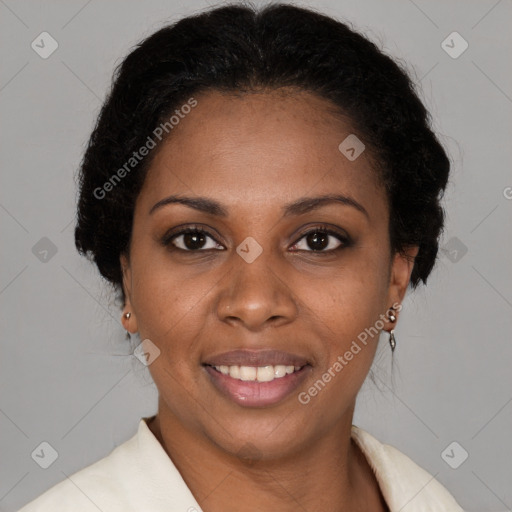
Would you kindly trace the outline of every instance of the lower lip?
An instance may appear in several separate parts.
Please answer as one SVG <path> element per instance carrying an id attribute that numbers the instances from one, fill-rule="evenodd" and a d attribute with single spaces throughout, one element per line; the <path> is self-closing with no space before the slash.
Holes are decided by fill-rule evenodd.
<path id="1" fill-rule="evenodd" d="M 276 378 L 269 382 L 245 381 L 232 378 L 228 375 L 225 375 L 210 366 L 205 366 L 205 368 L 215 386 L 219 390 L 226 396 L 238 404 L 247 407 L 263 407 L 275 404 L 281 401 L 297 389 L 306 377 L 309 367 L 311 366 L 307 365 L 299 370 L 280 378 Z"/>

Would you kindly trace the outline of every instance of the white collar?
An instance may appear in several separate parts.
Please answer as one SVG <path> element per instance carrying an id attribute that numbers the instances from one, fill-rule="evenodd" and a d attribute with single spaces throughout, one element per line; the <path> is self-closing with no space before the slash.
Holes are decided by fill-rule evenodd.
<path id="1" fill-rule="evenodd" d="M 200 507 L 178 470 L 146 423 L 153 417 L 140 419 L 137 434 L 113 450 L 108 456 L 73 474 L 22 508 L 19 512 L 54 512 L 62 510 L 72 510 L 76 512 L 96 512 L 100 510 L 112 512 L 202 512 Z M 352 426 L 352 437 L 364 454 L 375 474 L 380 488 L 391 512 L 463 512 L 448 492 L 430 475 L 394 447 L 383 444 L 360 428 Z"/>
<path id="2" fill-rule="evenodd" d="M 410 458 L 392 446 L 383 444 L 367 432 L 356 426 L 352 426 L 352 437 L 364 454 L 375 474 L 382 493 L 391 512 L 429 512 L 433 510 L 437 512 L 464 512 L 445 488 L 426 471 L 413 462 Z M 200 512 L 200 508 L 178 471 L 159 442 L 145 423 L 152 418 L 143 418 L 140 422 L 137 435 L 139 452 L 142 465 L 146 470 L 147 481 L 151 480 L 158 489 L 168 489 L 169 501 L 176 505 L 176 510 L 188 510 L 188 507 L 194 507 Z"/>

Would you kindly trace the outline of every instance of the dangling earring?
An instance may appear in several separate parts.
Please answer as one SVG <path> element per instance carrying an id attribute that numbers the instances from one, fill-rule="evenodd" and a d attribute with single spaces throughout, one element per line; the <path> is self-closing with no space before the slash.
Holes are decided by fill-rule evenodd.
<path id="1" fill-rule="evenodd" d="M 389 344 L 393 353 L 395 349 L 396 345 L 396 339 L 394 333 L 394 329 L 389 330 Z M 396 317 L 394 313 L 394 307 L 390 307 L 388 311 L 388 318 L 391 323 L 395 323 L 397 318 Z"/>
<path id="2" fill-rule="evenodd" d="M 389 333 L 389 342 L 392 352 L 394 352 L 396 345 L 396 340 L 394 334 L 394 330 L 391 330 Z"/>
<path id="3" fill-rule="evenodd" d="M 125 312 L 123 316 L 126 320 L 129 320 L 131 316 L 131 313 L 129 312 Z M 127 329 L 125 338 L 127 341 L 131 340 L 131 336 L 128 330 Z"/>

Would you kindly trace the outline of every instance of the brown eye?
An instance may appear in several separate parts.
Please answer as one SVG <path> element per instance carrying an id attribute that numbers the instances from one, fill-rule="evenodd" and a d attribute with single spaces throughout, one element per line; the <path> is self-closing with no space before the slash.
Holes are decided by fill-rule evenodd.
<path id="1" fill-rule="evenodd" d="M 322 250 L 329 246 L 329 237 L 332 236 L 322 232 L 315 232 L 309 234 L 305 237 L 307 245 L 313 250 Z"/>
<path id="2" fill-rule="evenodd" d="M 191 252 L 198 252 L 215 249 L 222 250 L 223 248 L 207 231 L 197 228 L 188 228 L 166 236 L 163 241 L 163 245 L 172 245 L 179 250 Z"/>
<path id="3" fill-rule="evenodd" d="M 350 241 L 348 237 L 330 229 L 320 228 L 315 228 L 302 236 L 292 247 L 293 250 L 301 250 L 309 252 L 330 252 L 340 248 L 346 247 L 350 245 Z"/>

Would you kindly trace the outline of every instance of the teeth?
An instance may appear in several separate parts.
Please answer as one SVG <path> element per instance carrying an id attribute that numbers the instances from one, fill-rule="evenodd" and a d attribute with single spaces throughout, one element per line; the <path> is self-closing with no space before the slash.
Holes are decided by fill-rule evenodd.
<path id="1" fill-rule="evenodd" d="M 240 379 L 243 381 L 252 381 L 256 380 L 257 376 L 257 370 L 259 370 L 255 367 L 241 366 L 240 369 Z"/>
<path id="2" fill-rule="evenodd" d="M 274 366 L 270 365 L 260 367 L 232 365 L 234 366 L 221 365 L 213 367 L 221 373 L 235 379 L 245 381 L 269 382 L 277 378 L 281 378 L 293 373 L 301 369 L 301 366 L 292 366 L 278 365 Z"/>
<path id="3" fill-rule="evenodd" d="M 269 382 L 273 380 L 275 372 L 274 371 L 274 367 L 272 366 L 266 366 L 264 367 L 258 367 L 257 372 L 256 380 L 259 382 Z"/>
<path id="4" fill-rule="evenodd" d="M 285 376 L 287 374 L 286 371 L 286 366 L 282 365 L 278 365 L 274 367 L 274 375 L 276 378 L 280 378 Z"/>

